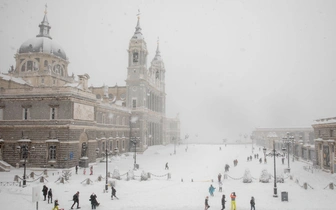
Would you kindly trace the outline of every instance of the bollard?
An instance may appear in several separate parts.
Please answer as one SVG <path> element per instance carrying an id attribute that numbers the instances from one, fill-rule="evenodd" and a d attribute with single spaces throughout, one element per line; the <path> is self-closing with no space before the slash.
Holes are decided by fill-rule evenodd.
<path id="1" fill-rule="evenodd" d="M 15 175 L 14 180 L 14 181 L 18 182 L 19 178 L 18 180 L 18 175 Z"/>
<path id="2" fill-rule="evenodd" d="M 331 183 L 329 183 L 329 189 L 332 189 L 333 191 L 334 187 L 334 185 L 331 181 Z"/>
<path id="3" fill-rule="evenodd" d="M 170 179 L 171 178 L 171 174 L 169 172 L 168 175 L 167 179 Z"/>
<path id="4" fill-rule="evenodd" d="M 291 174 L 290 176 L 290 180 L 293 180 L 293 176 Z"/>
<path id="5" fill-rule="evenodd" d="M 307 183 L 304 183 L 303 185 L 304 189 L 307 189 Z"/>
<path id="6" fill-rule="evenodd" d="M 86 184 L 90 184 L 91 180 L 89 178 L 86 180 Z"/>
<path id="7" fill-rule="evenodd" d="M 98 181 L 101 181 L 102 180 L 102 176 L 101 175 L 98 177 Z"/>
<path id="8" fill-rule="evenodd" d="M 30 175 L 30 177 L 34 179 L 34 172 L 31 172 Z"/>
<path id="9" fill-rule="evenodd" d="M 62 177 L 60 181 L 60 183 L 63 183 L 64 185 L 64 177 Z"/>
<path id="10" fill-rule="evenodd" d="M 44 182 L 44 178 L 43 175 L 40 179 L 40 182 Z"/>
<path id="11" fill-rule="evenodd" d="M 149 180 L 151 178 L 151 174 L 149 173 L 147 173 Z"/>
<path id="12" fill-rule="evenodd" d="M 183 182 L 183 179 L 181 179 L 181 182 Z"/>
<path id="13" fill-rule="evenodd" d="M 191 179 L 191 182 L 193 182 L 193 179 Z"/>

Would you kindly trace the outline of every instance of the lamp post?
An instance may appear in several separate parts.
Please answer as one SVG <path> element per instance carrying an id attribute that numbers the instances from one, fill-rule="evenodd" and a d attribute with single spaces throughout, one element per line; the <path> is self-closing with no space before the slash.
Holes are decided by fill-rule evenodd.
<path id="1" fill-rule="evenodd" d="M 174 137 L 172 137 L 172 141 L 174 141 L 174 154 L 176 154 L 176 138 Z"/>
<path id="2" fill-rule="evenodd" d="M 278 197 L 277 192 L 277 186 L 276 169 L 276 157 L 283 157 L 284 155 L 280 153 L 278 153 L 275 149 L 275 142 L 273 139 L 273 148 L 272 153 L 270 153 L 266 154 L 266 149 L 264 146 L 263 151 L 265 156 L 269 156 L 274 157 L 274 192 L 273 197 Z"/>
<path id="3" fill-rule="evenodd" d="M 20 154 L 21 152 L 23 159 L 24 157 L 24 165 L 23 163 L 24 167 L 23 182 L 23 187 L 27 186 L 26 185 L 26 166 L 28 155 L 28 153 L 30 153 L 29 149 L 28 151 L 28 146 L 26 145 L 21 146 L 23 147 L 18 146 L 17 149 L 20 150 Z M 33 146 L 32 149 L 35 149 Z"/>
<path id="4" fill-rule="evenodd" d="M 138 169 L 137 168 L 136 159 L 136 149 L 137 141 L 137 137 L 131 137 L 131 140 L 134 145 L 135 149 L 134 150 L 134 170 Z"/>
<path id="5" fill-rule="evenodd" d="M 284 144 L 287 144 L 287 149 L 288 167 L 287 171 L 290 172 L 290 163 L 289 158 L 290 160 L 289 155 L 289 144 L 293 143 L 291 144 L 293 144 L 294 138 L 292 135 L 291 137 L 288 131 L 286 137 L 283 137 L 283 140 Z M 292 151 L 293 158 L 294 160 L 294 151 Z"/>
<path id="6" fill-rule="evenodd" d="M 107 145 L 105 145 L 105 152 L 106 166 L 106 179 L 105 190 L 107 193 L 108 187 L 108 154 Z"/>
<path id="7" fill-rule="evenodd" d="M 252 135 L 250 136 L 252 143 L 252 149 L 251 147 L 252 151 L 252 155 L 254 152 L 253 142 L 254 136 Z"/>

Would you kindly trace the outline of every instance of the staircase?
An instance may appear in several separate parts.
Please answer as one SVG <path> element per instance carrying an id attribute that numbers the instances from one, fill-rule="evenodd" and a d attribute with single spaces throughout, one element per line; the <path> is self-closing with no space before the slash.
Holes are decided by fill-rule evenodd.
<path id="1" fill-rule="evenodd" d="M 9 172 L 11 167 L 9 164 L 1 160 L 0 161 L 0 172 Z"/>

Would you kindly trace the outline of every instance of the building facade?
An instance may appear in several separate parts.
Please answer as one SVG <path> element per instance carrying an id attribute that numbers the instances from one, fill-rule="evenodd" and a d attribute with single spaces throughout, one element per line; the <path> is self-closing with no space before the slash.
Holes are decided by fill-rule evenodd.
<path id="1" fill-rule="evenodd" d="M 37 36 L 23 43 L 15 55 L 16 64 L 5 74 L 0 74 L 0 159 L 14 166 L 26 162 L 28 167 L 50 167 L 69 168 L 81 163 L 84 167 L 109 153 L 109 155 L 132 151 L 136 148 L 140 152 L 145 150 L 149 146 L 169 143 L 170 135 L 167 136 L 167 128 L 171 121 L 165 114 L 166 105 L 165 82 L 165 70 L 158 43 L 155 57 L 152 60 L 150 68 L 147 69 L 147 48 L 140 27 L 140 19 L 138 19 L 136 30 L 130 41 L 128 53 L 129 59 L 127 71 L 126 86 L 117 86 L 88 87 L 89 75 L 84 73 L 77 78 L 73 75 L 68 75 L 68 68 L 69 60 L 61 46 L 54 42 L 50 34 L 50 28 L 46 11 L 39 28 L 39 32 Z M 179 123 L 179 118 L 172 121 Z M 180 133 L 177 129 L 175 135 Z"/>
<path id="2" fill-rule="evenodd" d="M 327 172 L 333 173 L 335 172 L 336 162 L 335 150 L 336 136 L 336 117 L 332 118 L 327 118 L 319 119 L 315 120 L 312 126 L 314 128 L 315 140 L 316 163 L 321 169 Z"/>

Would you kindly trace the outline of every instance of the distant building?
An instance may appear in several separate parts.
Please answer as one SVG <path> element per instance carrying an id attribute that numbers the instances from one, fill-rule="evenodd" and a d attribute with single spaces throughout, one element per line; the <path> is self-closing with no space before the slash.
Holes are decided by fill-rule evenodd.
<path id="1" fill-rule="evenodd" d="M 46 11 L 44 17 L 39 26 L 39 32 L 37 36 L 23 43 L 15 55 L 16 65 L 11 67 L 7 74 L 0 74 L 0 159 L 14 166 L 18 163 L 22 165 L 26 159 L 27 166 L 40 167 L 72 167 L 79 164 L 85 167 L 89 163 L 105 156 L 105 153 L 114 154 L 132 151 L 137 147 L 137 151 L 142 152 L 149 146 L 170 143 L 172 135 L 179 139 L 179 118 L 166 119 L 165 67 L 161 57 L 158 42 L 156 54 L 147 70 L 147 47 L 141 31 L 139 18 L 137 23 L 136 30 L 129 43 L 126 86 L 116 86 L 88 87 L 89 75 L 84 73 L 77 78 L 73 75 L 69 76 L 68 71 L 69 60 L 61 46 L 52 40 L 50 33 L 50 28 Z"/>
<path id="2" fill-rule="evenodd" d="M 336 117 L 332 117 L 334 118 L 327 118 L 319 119 L 315 120 L 312 126 L 314 128 L 315 140 L 316 163 L 321 169 L 328 172 L 333 173 L 335 172 L 336 162 L 335 150 L 336 136 Z"/>

